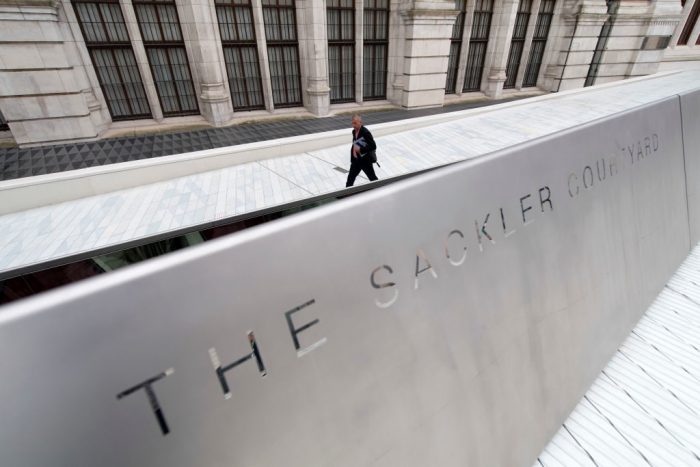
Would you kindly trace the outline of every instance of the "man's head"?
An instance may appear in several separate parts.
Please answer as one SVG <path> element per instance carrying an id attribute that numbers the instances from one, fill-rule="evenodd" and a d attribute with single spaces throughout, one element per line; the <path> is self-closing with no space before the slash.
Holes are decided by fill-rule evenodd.
<path id="1" fill-rule="evenodd" d="M 362 127 L 362 119 L 360 115 L 359 114 L 355 114 L 352 118 L 352 125 L 353 129 L 358 130 Z"/>

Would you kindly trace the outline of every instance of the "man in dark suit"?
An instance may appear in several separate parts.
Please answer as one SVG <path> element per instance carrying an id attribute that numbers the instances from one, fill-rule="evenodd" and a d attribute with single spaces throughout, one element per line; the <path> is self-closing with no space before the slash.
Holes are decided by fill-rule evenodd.
<path id="1" fill-rule="evenodd" d="M 373 181 L 378 179 L 373 168 L 373 163 L 370 156 L 370 152 L 376 151 L 376 144 L 370 131 L 362 125 L 362 120 L 360 114 L 355 114 L 352 119 L 352 123 L 353 131 L 352 130 L 353 143 L 351 147 L 351 164 L 346 183 L 346 187 L 351 187 L 360 171 L 361 170 L 365 173 L 369 180 Z"/>

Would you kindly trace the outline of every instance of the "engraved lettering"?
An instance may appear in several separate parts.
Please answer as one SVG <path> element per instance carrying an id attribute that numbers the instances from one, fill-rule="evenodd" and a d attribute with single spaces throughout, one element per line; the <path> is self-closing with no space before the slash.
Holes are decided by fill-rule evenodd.
<path id="1" fill-rule="evenodd" d="M 585 189 L 591 188 L 593 185 L 594 181 L 592 168 L 590 166 L 586 166 L 584 169 L 583 174 L 583 184 Z M 590 179 L 590 183 L 587 182 L 587 175 L 588 173 Z"/>
<path id="2" fill-rule="evenodd" d="M 550 211 L 553 211 L 553 207 L 551 199 L 551 192 L 548 186 L 545 186 L 539 189 L 539 196 L 541 208 L 541 210 L 544 214 L 544 208 L 545 202 L 549 204 Z M 547 197 L 543 198 L 543 192 L 545 192 L 546 190 L 546 196 Z"/>
<path id="3" fill-rule="evenodd" d="M 432 266 L 430 262 L 422 250 L 418 249 L 416 256 L 416 264 L 415 275 L 414 288 L 418 290 L 419 282 L 419 275 L 424 272 L 429 271 L 436 280 L 438 278 L 437 274 Z M 427 265 L 424 269 L 420 269 L 420 263 L 421 257 Z"/>
<path id="4" fill-rule="evenodd" d="M 525 216 L 526 212 L 532 209 L 532 207 L 531 206 L 525 207 L 523 202 L 528 199 L 532 195 L 528 194 L 527 195 L 520 198 L 520 202 L 522 218 L 524 224 L 526 225 L 533 221 L 527 221 Z"/>
<path id="5" fill-rule="evenodd" d="M 386 270 L 391 274 L 393 274 L 393 271 L 391 267 L 387 265 L 383 265 L 376 268 L 372 271 L 370 278 L 371 285 L 376 289 L 391 288 L 396 286 L 396 282 L 387 282 L 379 284 L 375 279 L 375 275 L 382 270 Z M 394 294 L 390 300 L 386 302 L 382 302 L 375 298 L 375 304 L 380 308 L 387 308 L 394 304 L 398 298 L 399 294 L 398 288 L 394 290 Z"/>
<path id="6" fill-rule="evenodd" d="M 571 173 L 568 178 L 568 191 L 571 198 L 578 195 L 579 193 L 579 189 L 578 180 L 577 176 L 573 173 Z M 573 178 L 575 184 L 574 186 L 575 188 L 575 192 L 572 192 L 572 180 Z"/>
<path id="7" fill-rule="evenodd" d="M 459 230 L 452 230 L 447 236 L 445 240 L 445 251 L 446 257 L 450 263 L 454 266 L 459 266 L 465 262 L 467 254 L 467 249 L 466 245 L 463 246 L 462 251 L 462 255 L 458 260 L 454 260 L 451 256 L 449 250 L 449 246 L 450 238 L 454 235 L 460 236 L 463 242 L 465 238 L 464 234 Z"/>
<path id="8" fill-rule="evenodd" d="M 215 348 L 211 348 L 209 351 L 210 357 L 224 394 L 225 399 L 231 399 L 231 394 L 230 389 L 226 378 L 225 373 L 231 370 L 237 366 L 251 359 L 255 358 L 259 372 L 262 377 L 266 376 L 266 370 L 259 351 L 253 331 L 249 331 L 247 334 L 250 347 L 251 347 L 252 352 L 224 367 L 222 367 Z"/>
<path id="9" fill-rule="evenodd" d="M 292 315 L 315 303 L 315 299 L 311 299 L 311 300 L 290 310 L 285 312 L 285 316 L 297 355 L 300 358 L 324 344 L 326 344 L 327 338 L 325 337 L 305 348 L 301 349 L 298 338 L 298 334 L 311 327 L 319 323 L 319 319 L 315 319 L 296 329 L 292 320 Z"/>
<path id="10" fill-rule="evenodd" d="M 482 235 L 486 237 L 493 245 L 495 242 L 488 232 L 486 230 L 486 225 L 490 216 L 488 212 L 480 229 L 479 230 L 479 225 L 477 221 L 474 222 L 480 251 L 484 252 L 483 251 Z"/>
<path id="11" fill-rule="evenodd" d="M 175 369 L 169 368 L 163 372 L 136 385 L 120 393 L 115 397 L 119 400 L 143 388 L 146 393 L 149 403 L 157 420 L 163 436 L 166 436 L 170 431 L 163 412 L 152 385 L 156 382 L 173 374 Z"/>

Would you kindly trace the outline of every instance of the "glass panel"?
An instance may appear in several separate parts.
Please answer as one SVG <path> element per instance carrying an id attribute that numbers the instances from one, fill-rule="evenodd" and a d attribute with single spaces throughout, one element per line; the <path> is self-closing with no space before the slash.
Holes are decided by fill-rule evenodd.
<path id="1" fill-rule="evenodd" d="M 459 12 L 455 21 L 452 31 L 450 51 L 445 89 L 446 94 L 452 94 L 456 92 L 456 87 L 457 73 L 463 35 L 464 23 L 466 12 L 466 0 L 456 0 L 456 7 Z"/>
<path id="2" fill-rule="evenodd" d="M 469 45 L 469 49 L 463 91 L 476 91 L 480 90 L 484 63 L 490 30 L 491 21 L 493 9 L 493 0 L 477 0 L 474 13 L 472 31 Z"/>
<path id="3" fill-rule="evenodd" d="M 103 93 L 113 120 L 120 120 L 149 117 L 150 110 L 134 55 L 130 43 L 120 6 L 116 3 L 75 2 L 74 9 L 79 23 Z"/>
<path id="4" fill-rule="evenodd" d="M 257 50 L 256 46 L 240 46 L 224 46 L 224 53 L 229 81 L 229 85 L 233 102 L 234 108 L 238 110 L 247 110 L 264 108 L 264 102 L 262 93 Z"/>
<path id="5" fill-rule="evenodd" d="M 513 88 L 515 85 L 522 55 L 528 24 L 530 16 L 531 0 L 520 0 L 509 55 L 506 70 L 506 80 L 504 84 L 504 88 Z"/>
<path id="6" fill-rule="evenodd" d="M 0 131 L 8 131 L 9 129 L 9 127 L 1 111 L 0 114 Z"/>
<path id="7" fill-rule="evenodd" d="M 386 80 L 389 27 L 389 3 L 385 1 L 371 0 L 364 0 L 363 28 L 364 34 L 363 80 L 363 98 L 367 100 L 386 98 Z"/>
<path id="8" fill-rule="evenodd" d="M 700 0 L 695 0 L 695 1 L 687 18 L 682 31 L 679 37 L 677 44 L 680 45 L 687 45 L 691 34 L 697 22 L 700 15 Z"/>
<path id="9" fill-rule="evenodd" d="M 449 57 L 445 91 L 447 94 L 451 94 L 455 93 L 457 73 L 457 69 L 459 57 L 461 46 L 461 41 L 453 41 L 451 44 Z"/>
<path id="10" fill-rule="evenodd" d="M 327 10 L 327 18 L 329 58 L 329 80 L 331 91 L 331 103 L 353 101 L 355 97 L 354 86 L 354 31 L 355 23 L 354 19 L 355 11 L 352 1 L 338 0 L 329 3 Z"/>
<path id="11" fill-rule="evenodd" d="M 234 5 L 227 4 L 223 6 L 228 0 L 216 0 L 218 21 L 224 47 L 224 56 L 227 70 L 229 86 L 233 102 L 234 109 L 241 110 L 264 109 L 260 68 L 253 22 L 252 6 L 249 0 L 233 0 Z"/>
<path id="12" fill-rule="evenodd" d="M 274 105 L 279 107 L 301 105 L 300 72 L 296 26 L 295 6 L 293 0 L 263 0 L 263 19 L 265 24 L 270 72 L 271 76 Z"/>
<path id="13" fill-rule="evenodd" d="M 186 115 L 199 113 L 197 102 L 188 62 L 176 7 L 172 0 L 157 0 L 160 4 L 140 3 L 144 0 L 134 0 L 134 7 L 144 42 L 150 67 L 164 116 Z"/>
<path id="14" fill-rule="evenodd" d="M 523 87 L 529 87 L 536 86 L 545 48 L 553 14 L 555 2 L 554 0 L 542 0 L 539 10 L 528 63 L 523 81 Z"/>

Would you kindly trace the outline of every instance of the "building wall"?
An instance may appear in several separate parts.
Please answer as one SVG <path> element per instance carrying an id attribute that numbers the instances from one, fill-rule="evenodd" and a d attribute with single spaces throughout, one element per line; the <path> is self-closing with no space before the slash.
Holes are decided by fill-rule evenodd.
<path id="1" fill-rule="evenodd" d="M 173 3 L 181 33 L 180 43 L 164 45 L 183 48 L 196 105 L 184 122 L 222 126 L 232 124 L 234 117 L 249 117 L 290 112 L 289 105 L 278 105 L 280 73 L 271 62 L 270 42 L 274 33 L 265 23 L 265 8 L 275 3 L 294 5 L 298 63 L 284 73 L 299 74 L 300 99 L 292 107 L 321 117 L 339 109 L 387 104 L 408 108 L 440 106 L 446 102 L 483 96 L 497 98 L 528 88 L 558 91 L 700 64 L 700 24 L 694 4 L 700 0 L 687 0 L 683 6 L 675 0 L 609 2 L 602 0 L 476 0 L 458 1 L 384 0 L 389 7 L 384 94 L 365 96 L 366 60 L 365 4 L 373 7 L 375 0 L 250 0 L 250 29 L 255 38 L 248 45 L 256 50 L 254 77 L 239 81 L 230 77 L 233 64 L 227 66 L 225 48 L 232 45 L 231 37 L 223 37 L 219 26 L 217 0 L 177 0 Z M 157 45 L 142 36 L 133 0 L 104 0 L 120 10 L 129 42 L 109 44 L 133 51 L 133 71 L 145 110 L 131 122 L 128 112 L 117 115 L 104 85 L 91 55 L 99 45 L 87 40 L 71 0 L 0 0 L 0 111 L 18 145 L 48 144 L 98 138 L 108 129 L 147 125 L 156 128 L 181 121 L 163 102 L 163 77 L 155 75 L 148 51 Z M 327 7 L 341 1 L 354 11 L 354 57 L 347 60 L 353 64 L 354 93 L 341 104 L 334 101 Z M 259 98 L 253 110 L 242 110 L 232 97 L 240 88 L 250 89 L 249 84 L 259 86 Z M 456 85 L 447 98 L 445 84 L 449 66 L 455 71 Z M 518 12 L 529 12 L 517 34 L 525 35 L 513 38 Z M 452 40 L 461 31 L 460 53 L 450 54 Z M 688 22 L 693 22 L 684 44 L 678 43 Z M 122 85 L 124 96 L 131 92 Z M 509 72 L 516 75 L 507 82 Z"/>

